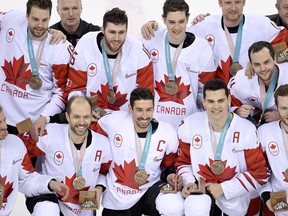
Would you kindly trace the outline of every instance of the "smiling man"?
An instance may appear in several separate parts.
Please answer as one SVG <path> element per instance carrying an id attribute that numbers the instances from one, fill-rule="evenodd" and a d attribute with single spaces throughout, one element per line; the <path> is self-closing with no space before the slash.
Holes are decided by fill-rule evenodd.
<path id="1" fill-rule="evenodd" d="M 148 41 L 144 39 L 141 40 L 145 47 L 149 50 L 153 64 L 154 75 L 155 79 L 155 111 L 154 115 L 156 119 L 169 122 L 173 126 L 177 128 L 183 118 L 201 109 L 202 89 L 204 84 L 207 80 L 215 78 L 216 67 L 214 62 L 212 49 L 205 40 L 195 36 L 193 33 L 185 32 L 189 17 L 189 5 L 183 0 L 166 0 L 163 6 L 163 11 L 162 18 L 166 27 L 155 32 L 155 37 Z"/>
<path id="2" fill-rule="evenodd" d="M 232 110 L 242 117 L 251 120 L 257 126 L 263 123 L 279 120 L 279 116 L 276 110 L 275 102 L 273 98 L 273 93 L 280 85 L 288 83 L 288 63 L 285 62 L 280 64 L 276 64 L 274 50 L 272 46 L 269 42 L 260 41 L 251 45 L 248 52 L 250 63 L 256 75 L 249 79 L 245 74 L 245 69 L 241 70 L 230 80 L 229 85 L 232 103 Z"/>

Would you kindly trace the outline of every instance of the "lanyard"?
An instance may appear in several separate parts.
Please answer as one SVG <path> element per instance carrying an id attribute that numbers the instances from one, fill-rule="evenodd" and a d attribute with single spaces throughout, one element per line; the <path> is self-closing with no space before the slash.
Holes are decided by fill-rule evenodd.
<path id="1" fill-rule="evenodd" d="M 230 125 L 231 120 L 230 113 L 228 113 L 225 124 L 221 132 L 221 134 L 218 143 L 215 156 L 214 155 L 214 160 L 221 160 L 221 156 L 223 148 L 226 135 Z M 212 146 L 213 150 L 215 147 L 213 146 L 216 146 L 216 140 L 214 132 L 212 128 L 211 124 L 209 124 L 210 126 L 210 134 Z"/>
<path id="2" fill-rule="evenodd" d="M 232 58 L 233 58 L 233 62 L 239 62 L 240 51 L 242 42 L 243 26 L 244 20 L 242 15 L 239 26 L 237 32 L 236 43 L 235 48 L 231 37 L 231 36 L 225 23 L 224 22 L 224 27 L 226 38 L 228 42 L 229 47 Z"/>
<path id="3" fill-rule="evenodd" d="M 152 131 L 152 126 L 150 122 L 148 129 L 145 141 L 144 147 L 139 164 L 138 170 L 145 170 L 145 165 L 147 158 L 150 145 L 151 141 Z M 141 151 L 141 143 L 136 131 L 134 129 L 135 133 L 135 138 L 136 152 L 137 160 L 136 160 L 137 162 L 140 157 Z"/>
<path id="4" fill-rule="evenodd" d="M 184 38 L 177 48 L 173 57 L 173 60 L 171 64 L 171 62 L 170 45 L 168 39 L 168 34 L 166 34 L 165 41 L 165 50 L 166 66 L 168 74 L 169 81 L 174 81 L 175 79 L 175 73 L 177 61 L 182 49 L 186 36 L 186 33 Z"/>
<path id="5" fill-rule="evenodd" d="M 108 81 L 109 89 L 113 91 L 113 84 L 115 84 L 116 79 L 118 72 L 120 63 L 122 56 L 122 51 L 119 52 L 116 58 L 112 72 L 112 76 L 110 70 L 109 63 L 106 51 L 104 45 L 104 39 L 102 39 L 101 45 L 103 61 L 107 79 Z"/>
<path id="6" fill-rule="evenodd" d="M 31 38 L 29 33 L 27 29 L 27 39 L 28 49 L 30 61 L 31 68 L 33 73 L 33 76 L 39 76 L 39 72 L 38 71 L 42 54 L 44 49 L 45 43 L 45 39 L 42 40 L 40 44 L 37 52 L 36 59 L 35 58 L 34 51 Z"/>

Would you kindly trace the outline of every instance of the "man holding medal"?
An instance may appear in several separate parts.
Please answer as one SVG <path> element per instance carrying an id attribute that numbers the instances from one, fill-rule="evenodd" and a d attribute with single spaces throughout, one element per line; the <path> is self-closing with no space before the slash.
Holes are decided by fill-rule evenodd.
<path id="1" fill-rule="evenodd" d="M 26 15 L 19 11 L 13 10 L 6 13 L 0 13 L 0 26 L 1 30 L 0 35 L 1 47 L 3 51 L 0 55 L 0 101 L 4 108 L 9 111 L 7 115 L 8 132 L 16 134 L 19 133 L 15 126 L 24 120 L 30 118 L 32 122 L 60 112 L 65 108 L 65 101 L 63 95 L 68 69 L 68 64 L 70 60 L 70 54 L 73 47 L 69 42 L 65 42 L 52 45 L 50 43 L 52 35 L 47 32 L 51 14 L 52 4 L 51 0 L 30 0 L 27 2 Z"/>
<path id="2" fill-rule="evenodd" d="M 51 176 L 45 175 L 41 175 L 35 172 L 35 171 L 28 156 L 26 147 L 20 139 L 14 135 L 8 134 L 5 114 L 1 106 L 0 107 L 0 178 L 0 215 L 10 215 L 17 198 L 18 191 L 22 192 L 27 196 L 32 196 L 47 193 L 53 194 L 55 197 L 55 193 L 51 193 L 54 191 L 58 194 L 58 196 L 64 200 L 68 197 L 69 189 L 65 184 L 56 182 Z"/>
<path id="3" fill-rule="evenodd" d="M 226 84 L 228 83 L 230 78 L 239 70 L 246 66 L 248 62 L 247 50 L 251 45 L 251 43 L 262 40 L 263 41 L 268 41 L 275 45 L 283 42 L 287 43 L 288 39 L 288 32 L 285 28 L 276 26 L 270 19 L 264 16 L 256 15 L 244 15 L 243 12 L 246 0 L 217 0 L 222 10 L 222 15 L 212 15 L 207 17 L 202 21 L 188 28 L 187 31 L 192 32 L 199 37 L 205 38 L 212 47 L 215 63 L 218 67 L 216 74 L 217 78 L 224 80 Z M 156 22 L 149 22 L 142 27 L 142 33 L 148 40 L 155 34 L 153 30 L 158 27 Z M 257 29 L 257 31 L 253 31 L 253 29 Z"/>
<path id="4" fill-rule="evenodd" d="M 228 87 L 230 91 L 232 106 L 232 110 L 240 116 L 244 118 L 248 118 L 250 120 L 257 126 L 264 123 L 279 120 L 279 115 L 276 109 L 275 103 L 273 96 L 274 91 L 282 84 L 288 84 L 288 63 L 286 62 L 280 64 L 276 64 L 274 49 L 269 42 L 260 41 L 252 44 L 248 51 L 249 58 L 252 68 L 256 75 L 249 79 L 245 74 L 245 69 L 238 71 L 237 75 L 231 78 Z"/>
<path id="5" fill-rule="evenodd" d="M 28 209 L 34 216 L 42 215 L 44 210 L 49 215 L 59 215 L 59 205 L 62 214 L 66 216 L 72 215 L 93 216 L 93 211 L 99 208 L 101 195 L 106 186 L 106 177 L 111 161 L 109 141 L 105 136 L 94 132 L 89 129 L 92 117 L 92 105 L 91 100 L 83 96 L 74 96 L 67 102 L 66 118 L 70 124 L 46 124 L 45 135 L 41 136 L 36 144 L 28 134 L 21 136 L 31 156 L 41 156 L 40 164 L 41 168 L 41 173 L 55 176 L 57 180 L 66 184 L 70 188 L 70 193 L 67 199 L 63 201 L 55 199 L 55 196 L 41 196 L 28 198 L 26 202 Z M 87 197 L 87 195 L 92 194 L 88 200 L 86 199 L 82 204 L 81 197 L 82 195 Z M 49 205 L 49 211 L 46 210 Z"/>
<path id="6" fill-rule="evenodd" d="M 114 8 L 103 15 L 103 28 L 102 32 L 90 32 L 84 35 L 78 42 L 71 60 L 66 90 L 70 97 L 73 95 L 85 95 L 89 97 L 97 95 L 97 106 L 107 111 L 122 110 L 128 111 L 128 101 L 131 91 L 137 87 L 146 87 L 153 90 L 153 69 L 147 51 L 143 47 L 140 41 L 127 36 L 128 20 L 126 12 L 118 8 Z"/>
<path id="7" fill-rule="evenodd" d="M 170 123 L 176 129 L 183 118 L 201 109 L 202 89 L 204 84 L 207 80 L 215 78 L 216 67 L 214 61 L 212 49 L 205 40 L 196 36 L 192 33 L 186 32 L 186 27 L 189 17 L 189 5 L 183 0 L 166 0 L 163 6 L 163 21 L 166 27 L 155 32 L 155 37 L 148 41 L 143 38 L 142 42 L 149 51 L 153 65 L 155 84 L 155 111 L 154 116 L 157 120 L 166 121 Z"/>
<path id="8" fill-rule="evenodd" d="M 271 211 L 275 212 L 277 216 L 278 215 L 287 215 L 288 206 L 287 202 L 288 174 L 288 162 L 287 158 L 288 150 L 288 84 L 279 86 L 279 87 L 274 94 L 275 103 L 280 117 L 280 121 L 276 121 L 269 123 L 263 125 L 258 128 L 258 136 L 264 151 L 265 151 L 267 156 L 272 173 L 271 179 L 268 185 L 262 189 L 262 198 Z M 277 200 L 273 199 L 277 193 Z M 279 211 L 284 211 L 283 213 L 279 213 Z"/>
<path id="9" fill-rule="evenodd" d="M 175 173 L 174 166 L 178 144 L 176 131 L 170 124 L 153 119 L 154 105 L 154 96 L 148 88 L 136 88 L 131 93 L 130 98 L 129 113 L 124 111 L 117 111 L 99 118 L 97 131 L 109 137 L 111 147 L 113 160 L 107 175 L 107 189 L 103 195 L 102 204 L 104 208 L 102 214 L 104 216 L 128 216 L 126 215 L 140 216 L 143 214 L 153 216 L 163 215 L 170 216 L 183 216 L 183 200 L 174 200 L 174 196 L 170 196 L 170 194 L 159 194 L 161 186 L 168 182 L 172 186 L 177 185 L 176 191 L 182 184 L 182 179 L 177 177 Z"/>
<path id="10" fill-rule="evenodd" d="M 176 160 L 177 173 L 183 177 L 184 186 L 182 193 L 185 198 L 184 207 L 186 216 L 191 215 L 210 215 L 221 215 L 221 211 L 225 215 L 241 216 L 246 215 L 250 200 L 250 192 L 256 190 L 266 183 L 270 175 L 268 170 L 267 165 L 262 149 L 257 140 L 256 129 L 254 125 L 249 121 L 229 112 L 230 98 L 226 84 L 220 79 L 207 81 L 204 86 L 203 103 L 206 111 L 193 114 L 184 119 L 178 130 L 179 144 L 178 156 Z M 195 181 L 201 177 L 205 179 L 207 194 L 202 194 L 198 195 L 190 194 L 192 189 L 197 188 Z"/>

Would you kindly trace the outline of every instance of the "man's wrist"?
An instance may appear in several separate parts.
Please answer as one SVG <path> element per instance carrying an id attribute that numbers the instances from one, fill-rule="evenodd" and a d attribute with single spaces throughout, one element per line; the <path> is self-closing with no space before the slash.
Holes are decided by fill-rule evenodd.
<path id="1" fill-rule="evenodd" d="M 50 116 L 40 115 L 46 119 L 46 123 L 47 125 L 50 121 Z"/>

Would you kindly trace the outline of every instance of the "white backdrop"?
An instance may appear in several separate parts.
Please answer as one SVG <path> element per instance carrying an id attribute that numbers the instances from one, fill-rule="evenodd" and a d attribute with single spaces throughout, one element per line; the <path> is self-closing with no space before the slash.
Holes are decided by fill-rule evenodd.
<path id="1" fill-rule="evenodd" d="M 129 18 L 128 33 L 132 35 L 137 35 L 140 31 L 142 24 L 149 20 L 154 20 L 161 22 L 162 7 L 165 0 L 82 0 L 83 9 L 82 18 L 88 22 L 90 22 L 102 26 L 102 18 L 106 10 L 110 10 L 114 7 L 118 7 L 126 11 Z M 218 0 L 186 0 L 190 7 L 190 21 L 198 14 L 208 12 L 215 14 L 217 13 L 221 13 L 221 9 L 218 5 Z M 277 12 L 274 5 L 277 0 L 246 0 L 246 5 L 244 9 L 244 13 L 251 13 L 267 15 Z M 13 9 L 17 9 L 26 11 L 26 0 L 0 0 L 0 11 L 7 11 Z M 24 198 L 22 194 L 20 194 L 13 212 L 11 216 L 29 216 L 24 203 Z M 60 20 L 56 10 L 56 6 L 57 0 L 52 0 L 53 6 L 52 16 L 50 22 L 51 25 Z"/>

